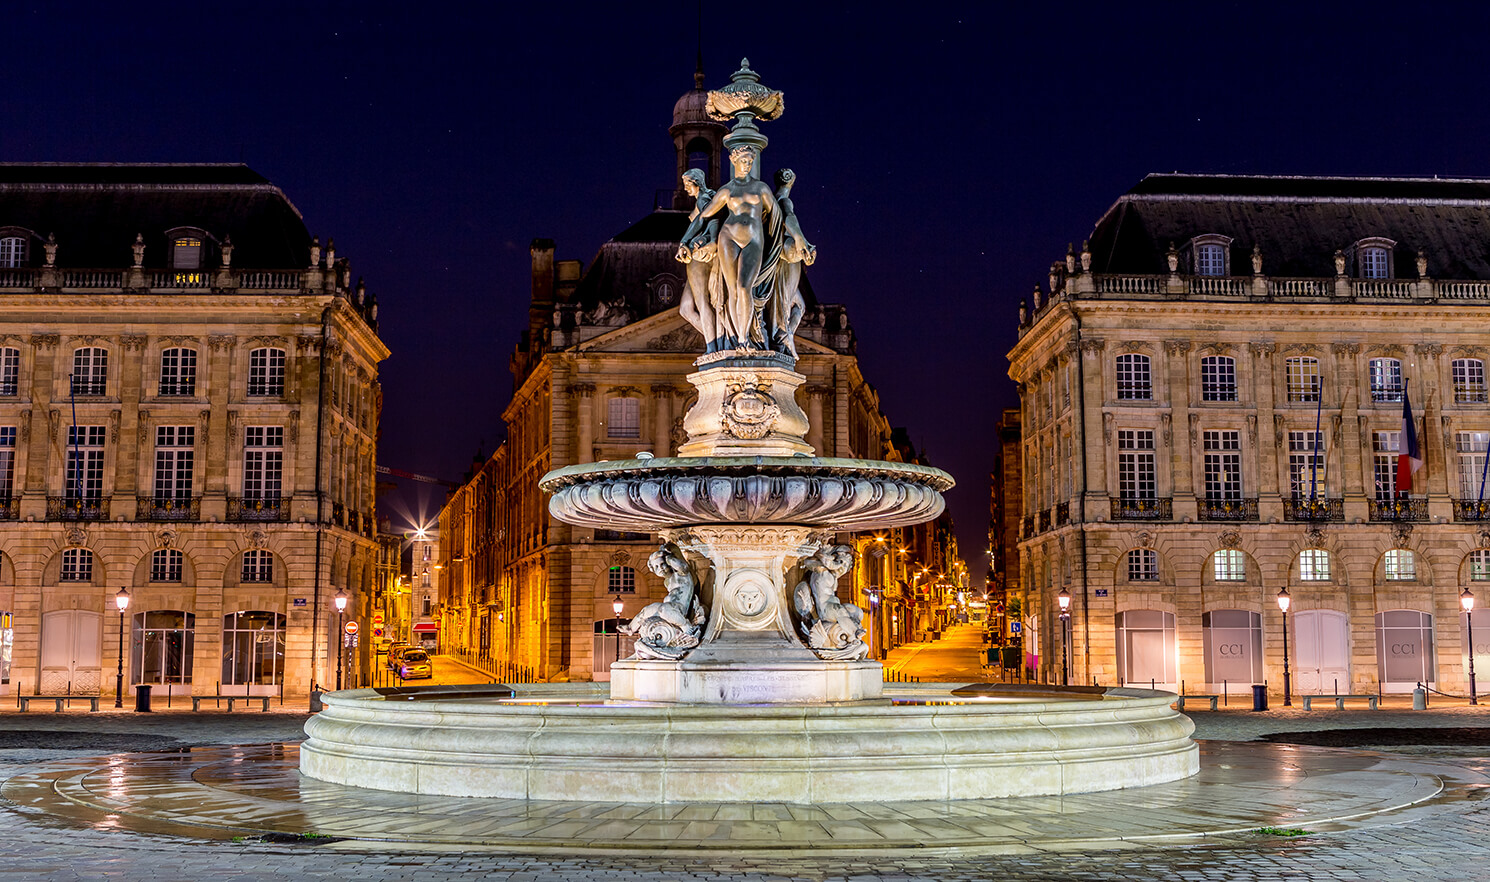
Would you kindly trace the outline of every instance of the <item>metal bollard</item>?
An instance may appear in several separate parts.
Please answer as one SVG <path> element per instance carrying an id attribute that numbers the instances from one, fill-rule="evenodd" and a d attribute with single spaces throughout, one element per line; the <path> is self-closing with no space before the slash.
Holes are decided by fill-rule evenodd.
<path id="1" fill-rule="evenodd" d="M 1413 693 L 1412 706 L 1413 710 L 1425 710 L 1427 707 L 1427 694 L 1422 684 L 1418 683 Z"/>

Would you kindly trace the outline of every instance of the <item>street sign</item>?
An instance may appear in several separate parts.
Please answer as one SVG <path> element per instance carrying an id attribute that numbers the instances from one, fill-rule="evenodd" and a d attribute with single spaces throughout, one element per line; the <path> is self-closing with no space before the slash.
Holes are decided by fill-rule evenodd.
<path id="1" fill-rule="evenodd" d="M 384 637 L 384 629 L 381 627 L 373 627 L 373 636 L 376 638 L 380 638 Z"/>
<path id="2" fill-rule="evenodd" d="M 1022 629 L 1022 622 L 1010 622 L 1010 628 L 1011 634 L 1017 634 L 1021 633 Z"/>
<path id="3" fill-rule="evenodd" d="M 385 620 L 384 613 L 380 611 L 374 611 L 372 618 L 372 624 L 375 628 L 380 627 L 385 624 Z"/>
<path id="4" fill-rule="evenodd" d="M 345 623 L 344 628 L 345 632 L 349 635 L 355 635 L 358 630 L 358 625 L 356 621 L 349 621 Z"/>

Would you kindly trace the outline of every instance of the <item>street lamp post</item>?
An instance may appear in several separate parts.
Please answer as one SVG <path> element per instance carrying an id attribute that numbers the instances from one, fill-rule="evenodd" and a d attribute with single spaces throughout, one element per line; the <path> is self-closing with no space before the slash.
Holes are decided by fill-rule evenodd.
<path id="1" fill-rule="evenodd" d="M 1474 646 L 1472 624 L 1472 615 L 1474 603 L 1474 596 L 1467 586 L 1460 596 L 1461 605 L 1466 613 L 1469 667 L 1470 705 L 1478 705 L 1474 661 Z"/>
<path id="2" fill-rule="evenodd" d="M 344 589 L 339 589 L 333 600 L 338 613 L 337 638 L 337 650 L 336 690 L 342 690 L 343 651 L 345 643 L 345 635 L 343 623 L 343 616 L 348 603 L 348 595 Z"/>
<path id="3" fill-rule="evenodd" d="M 613 601 L 612 605 L 614 614 L 616 619 L 615 628 L 615 646 L 616 648 L 615 657 L 616 662 L 620 660 L 620 620 L 624 607 L 624 602 L 618 595 Z"/>
<path id="4" fill-rule="evenodd" d="M 118 668 L 116 682 L 116 697 L 115 708 L 123 708 L 122 700 L 124 676 L 123 656 L 124 648 L 125 614 L 132 597 L 126 587 L 122 587 L 116 595 L 116 604 L 119 614 L 118 659 Z"/>
<path id="5" fill-rule="evenodd" d="M 1067 589 L 1062 588 L 1057 596 L 1060 610 L 1059 618 L 1061 623 L 1062 651 L 1062 685 L 1069 685 L 1070 668 L 1069 663 L 1069 630 L 1070 616 L 1069 609 L 1071 598 Z"/>
<path id="6" fill-rule="evenodd" d="M 1286 587 L 1281 588 L 1276 597 L 1277 602 L 1283 617 L 1283 630 L 1284 670 L 1283 676 L 1284 688 L 1284 706 L 1291 706 L 1291 677 L 1289 665 L 1288 624 L 1288 613 L 1291 603 L 1291 598 Z"/>

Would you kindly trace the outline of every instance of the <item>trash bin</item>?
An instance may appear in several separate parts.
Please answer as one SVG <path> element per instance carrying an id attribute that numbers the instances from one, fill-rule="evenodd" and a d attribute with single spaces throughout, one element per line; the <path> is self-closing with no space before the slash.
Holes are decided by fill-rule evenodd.
<path id="1" fill-rule="evenodd" d="M 145 684 L 140 684 L 136 686 L 136 693 L 135 712 L 151 712 L 151 685 Z"/>
<path id="2" fill-rule="evenodd" d="M 309 708 L 310 712 L 315 713 L 322 711 L 323 707 L 321 699 L 323 694 L 322 690 L 312 690 L 310 694 L 310 699 Z"/>
<path id="3" fill-rule="evenodd" d="M 1253 711 L 1264 711 L 1268 710 L 1268 701 L 1266 689 L 1266 685 L 1257 684 L 1252 686 L 1253 694 Z"/>

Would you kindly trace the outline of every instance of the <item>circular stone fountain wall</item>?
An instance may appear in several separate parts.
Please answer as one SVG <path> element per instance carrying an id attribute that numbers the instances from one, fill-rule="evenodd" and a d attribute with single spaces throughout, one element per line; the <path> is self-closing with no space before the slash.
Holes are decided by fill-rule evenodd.
<path id="1" fill-rule="evenodd" d="M 835 802 L 970 799 L 1093 792 L 1179 780 L 1199 771 L 1192 721 L 1171 709 L 1172 694 L 1133 689 L 1022 693 L 984 686 L 980 695 L 955 695 L 950 684 L 900 693 L 892 700 L 833 706 L 626 705 L 605 703 L 603 690 L 576 684 L 532 686 L 508 699 L 461 697 L 460 689 L 382 696 L 372 689 L 326 695 L 325 710 L 309 721 L 300 756 L 302 773 L 321 780 L 376 789 L 439 795 L 650 803 L 699 802 Z"/>

